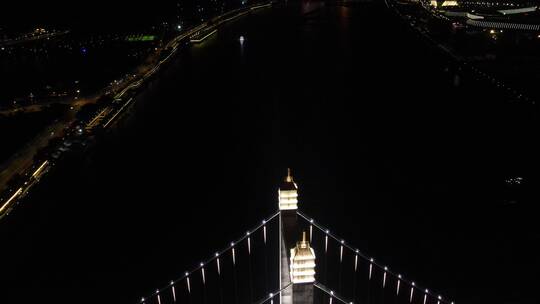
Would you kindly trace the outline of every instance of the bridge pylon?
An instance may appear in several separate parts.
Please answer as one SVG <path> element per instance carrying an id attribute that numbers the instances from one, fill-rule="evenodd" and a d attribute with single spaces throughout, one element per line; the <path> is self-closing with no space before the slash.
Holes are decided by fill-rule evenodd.
<path id="1" fill-rule="evenodd" d="M 297 213 L 298 205 L 298 187 L 292 176 L 289 168 L 285 179 L 278 190 L 279 204 L 279 220 L 280 284 L 280 288 L 289 287 L 283 290 L 280 295 L 280 303 L 285 304 L 313 304 L 313 300 L 315 276 L 315 253 L 306 239 L 305 232 L 303 234 L 302 241 L 298 242 L 300 234 L 298 227 L 298 217 Z"/>

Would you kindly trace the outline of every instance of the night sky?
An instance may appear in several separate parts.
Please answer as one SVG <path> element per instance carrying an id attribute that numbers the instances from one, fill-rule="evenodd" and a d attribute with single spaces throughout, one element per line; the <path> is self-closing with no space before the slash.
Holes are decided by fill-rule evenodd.
<path id="1" fill-rule="evenodd" d="M 4 9 L 0 10 L 0 23 L 4 26 L 13 26 L 24 27 L 42 24 L 46 25 L 48 24 L 67 27 L 78 27 L 90 29 L 94 27 L 100 28 L 111 25 L 116 26 L 124 26 L 143 25 L 158 21 L 168 14 L 175 6 L 177 2 L 169 0 L 153 1 L 151 6 L 148 2 L 142 1 L 110 1 L 98 0 L 96 1 L 73 1 L 68 3 L 57 1 L 42 1 L 33 3 L 29 6 L 27 2 L 22 1 L 10 3 L 10 9 Z"/>

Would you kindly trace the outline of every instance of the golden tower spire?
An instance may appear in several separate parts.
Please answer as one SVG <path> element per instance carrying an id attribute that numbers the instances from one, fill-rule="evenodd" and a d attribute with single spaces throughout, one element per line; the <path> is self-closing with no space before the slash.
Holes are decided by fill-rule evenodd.
<path id="1" fill-rule="evenodd" d="M 293 182 L 293 178 L 291 174 L 291 169 L 289 168 L 287 168 L 287 173 L 286 182 Z"/>

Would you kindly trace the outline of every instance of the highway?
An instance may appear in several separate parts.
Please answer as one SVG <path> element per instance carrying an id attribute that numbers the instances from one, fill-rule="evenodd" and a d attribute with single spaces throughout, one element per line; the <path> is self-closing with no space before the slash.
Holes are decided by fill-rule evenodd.
<path id="1" fill-rule="evenodd" d="M 64 31 L 59 31 L 50 33 L 42 34 L 34 36 L 21 39 L 17 39 L 11 40 L 0 41 L 0 47 L 5 47 L 28 42 L 40 40 L 45 39 L 49 39 L 61 36 L 70 33 L 70 31 L 66 30 Z"/>

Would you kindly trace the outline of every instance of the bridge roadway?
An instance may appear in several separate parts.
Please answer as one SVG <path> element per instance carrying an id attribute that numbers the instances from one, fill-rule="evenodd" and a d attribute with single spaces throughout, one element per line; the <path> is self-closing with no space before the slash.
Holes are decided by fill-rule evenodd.
<path id="1" fill-rule="evenodd" d="M 514 302 L 523 303 L 529 299 L 534 272 L 521 272 L 522 267 L 538 268 L 538 256 L 529 247 L 538 237 L 533 214 L 525 201 L 506 205 L 503 177 L 525 173 L 534 181 L 538 167 L 535 120 L 515 106 L 507 104 L 480 83 L 464 80 L 463 87 L 453 88 L 450 62 L 386 9 L 382 2 L 360 4 L 330 5 L 302 16 L 293 4 L 287 9 L 263 10 L 229 24 L 202 43 L 180 52 L 166 72 L 137 101 L 131 114 L 90 154 L 61 166 L 16 211 L 0 223 L 2 273 L 0 277 L 0 303 L 35 303 L 47 298 L 63 303 L 132 303 L 146 291 L 162 286 L 215 249 L 223 247 L 243 230 L 274 210 L 277 184 L 286 166 L 294 167 L 307 213 L 339 232 L 345 238 L 414 278 L 430 278 L 431 282 L 420 282 L 446 295 L 456 295 L 456 303 L 468 303 L 475 299 L 522 296 Z"/>

